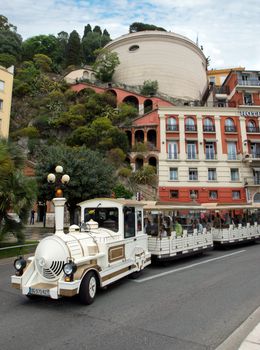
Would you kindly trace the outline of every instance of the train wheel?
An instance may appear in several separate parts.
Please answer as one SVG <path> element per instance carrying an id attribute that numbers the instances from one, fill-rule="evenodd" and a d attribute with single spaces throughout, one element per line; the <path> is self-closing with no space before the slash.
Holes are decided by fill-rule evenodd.
<path id="1" fill-rule="evenodd" d="M 89 271 L 85 276 L 82 282 L 80 287 L 79 296 L 81 303 L 88 305 L 92 304 L 95 298 L 97 290 L 97 286 L 98 286 L 96 277 L 94 272 L 93 271 Z"/>

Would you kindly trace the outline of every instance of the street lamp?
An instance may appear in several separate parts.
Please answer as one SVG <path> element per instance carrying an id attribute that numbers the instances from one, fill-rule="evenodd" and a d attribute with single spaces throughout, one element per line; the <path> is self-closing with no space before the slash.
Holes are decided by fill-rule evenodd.
<path id="1" fill-rule="evenodd" d="M 63 167 L 59 165 L 55 166 L 55 171 L 56 175 L 52 173 L 49 173 L 47 177 L 47 181 L 52 184 L 55 184 L 55 198 L 53 198 L 53 202 L 55 209 L 55 234 L 64 234 L 64 208 L 66 201 L 66 200 L 63 196 L 62 185 L 66 185 L 70 180 L 70 176 L 66 174 L 62 175 L 63 171 Z"/>
<path id="2" fill-rule="evenodd" d="M 59 165 L 58 164 L 55 168 L 56 175 L 52 173 L 49 173 L 47 177 L 47 181 L 50 183 L 56 184 L 55 185 L 55 193 L 56 197 L 61 197 L 63 196 L 63 192 L 61 188 L 60 188 L 62 184 L 65 185 L 70 181 L 70 176 L 66 174 L 62 175 L 61 175 L 63 172 L 63 167 Z"/>

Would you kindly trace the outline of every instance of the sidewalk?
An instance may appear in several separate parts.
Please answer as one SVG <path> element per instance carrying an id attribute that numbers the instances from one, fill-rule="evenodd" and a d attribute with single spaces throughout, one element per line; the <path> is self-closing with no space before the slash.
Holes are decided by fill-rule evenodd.
<path id="1" fill-rule="evenodd" d="M 260 322 L 249 334 L 243 342 L 239 348 L 239 350 L 259 350 L 260 348 Z"/>
<path id="2" fill-rule="evenodd" d="M 222 343 L 214 350 L 260 350 L 260 306 L 236 329 L 235 329 L 233 333 Z"/>

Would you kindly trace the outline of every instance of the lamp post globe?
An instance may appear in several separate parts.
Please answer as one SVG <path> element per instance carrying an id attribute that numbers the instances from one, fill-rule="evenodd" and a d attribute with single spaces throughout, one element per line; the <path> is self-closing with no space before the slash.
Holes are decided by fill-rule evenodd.
<path id="1" fill-rule="evenodd" d="M 55 174 L 51 173 L 49 175 L 48 173 L 47 180 L 49 183 L 54 183 L 56 181 L 56 177 Z"/>
<path id="2" fill-rule="evenodd" d="M 58 173 L 62 173 L 63 171 L 63 167 L 59 165 L 58 164 L 55 168 L 55 172 Z"/>
<path id="3" fill-rule="evenodd" d="M 63 184 L 67 184 L 70 180 L 70 176 L 66 174 L 64 174 L 61 179 L 61 181 Z"/>

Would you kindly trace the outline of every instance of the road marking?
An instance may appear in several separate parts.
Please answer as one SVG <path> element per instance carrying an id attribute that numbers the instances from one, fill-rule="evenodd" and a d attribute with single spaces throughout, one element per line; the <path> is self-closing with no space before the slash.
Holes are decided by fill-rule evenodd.
<path id="1" fill-rule="evenodd" d="M 210 259 L 205 260 L 201 262 L 192 264 L 184 267 L 179 268 L 165 272 L 148 277 L 136 280 L 132 280 L 132 281 L 137 283 L 141 283 L 154 279 L 158 278 L 184 270 L 200 265 L 208 263 L 214 261 L 222 259 L 235 255 L 245 252 L 247 250 L 241 250 L 236 252 L 228 254 L 218 257 Z"/>

